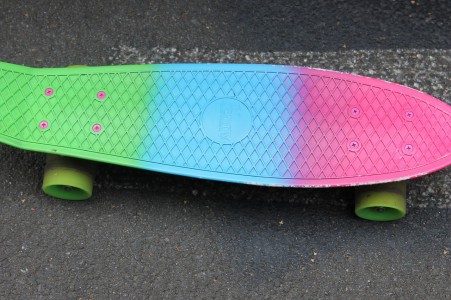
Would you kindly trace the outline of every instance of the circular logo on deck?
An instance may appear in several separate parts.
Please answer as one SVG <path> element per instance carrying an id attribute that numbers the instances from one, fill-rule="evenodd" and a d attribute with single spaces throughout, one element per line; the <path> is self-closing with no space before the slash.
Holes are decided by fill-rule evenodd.
<path id="1" fill-rule="evenodd" d="M 213 141 L 222 144 L 232 144 L 240 141 L 248 135 L 252 126 L 252 118 L 249 110 L 243 103 L 236 99 L 230 98 L 223 98 L 212 101 L 208 104 L 204 110 L 201 122 L 202 129 L 206 136 Z"/>

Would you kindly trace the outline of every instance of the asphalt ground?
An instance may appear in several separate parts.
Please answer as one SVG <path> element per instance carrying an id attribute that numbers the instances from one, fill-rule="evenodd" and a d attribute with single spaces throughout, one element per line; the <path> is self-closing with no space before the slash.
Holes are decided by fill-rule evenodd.
<path id="1" fill-rule="evenodd" d="M 51 299 L 238 298 L 350 298 L 449 299 L 451 294 L 451 172 L 450 168 L 411 181 L 408 196 L 409 212 L 403 220 L 387 223 L 374 223 L 357 219 L 352 212 L 353 192 L 351 188 L 325 189 L 289 189 L 249 186 L 187 178 L 101 164 L 93 198 L 85 202 L 68 202 L 51 199 L 40 191 L 45 156 L 0 145 L 0 299 Z M 451 63 L 449 1 L 305 1 L 301 2 L 249 1 L 85 1 L 2 1 L 0 5 L 0 60 L 32 66 L 102 65 L 136 63 L 189 62 L 235 62 L 285 64 L 324 68 L 371 76 L 411 86 L 451 104 L 450 77 Z"/>

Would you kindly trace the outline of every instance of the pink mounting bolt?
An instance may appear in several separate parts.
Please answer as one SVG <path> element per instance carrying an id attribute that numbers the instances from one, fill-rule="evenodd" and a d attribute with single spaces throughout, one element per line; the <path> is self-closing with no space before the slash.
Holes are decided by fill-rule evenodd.
<path id="1" fill-rule="evenodd" d="M 95 124 L 92 126 L 92 130 L 94 133 L 98 133 L 101 132 L 102 128 L 103 127 L 99 124 Z"/>
<path id="2" fill-rule="evenodd" d="M 350 116 L 354 118 L 356 118 L 360 117 L 361 113 L 361 112 L 360 108 L 356 107 L 352 107 L 349 111 Z"/>
<path id="3" fill-rule="evenodd" d="M 413 155 L 415 152 L 415 147 L 413 143 L 405 143 L 404 145 L 403 143 L 402 150 L 405 155 Z"/>
<path id="4" fill-rule="evenodd" d="M 103 91 L 99 91 L 97 94 L 97 98 L 101 100 L 105 99 L 106 97 L 106 93 Z"/>
<path id="5" fill-rule="evenodd" d="M 39 128 L 43 130 L 47 129 L 49 125 L 50 124 L 46 121 L 44 120 L 39 123 Z"/>
<path id="6" fill-rule="evenodd" d="M 404 115 L 404 119 L 407 121 L 413 121 L 414 117 L 414 113 L 411 111 L 406 111 Z"/>
<path id="7" fill-rule="evenodd" d="M 353 140 L 348 143 L 348 149 L 351 151 L 355 152 L 359 150 L 361 146 L 359 142 L 357 140 Z"/>
<path id="8" fill-rule="evenodd" d="M 51 88 L 46 88 L 44 94 L 45 92 L 45 95 L 50 97 L 51 96 L 54 94 L 54 90 Z"/>

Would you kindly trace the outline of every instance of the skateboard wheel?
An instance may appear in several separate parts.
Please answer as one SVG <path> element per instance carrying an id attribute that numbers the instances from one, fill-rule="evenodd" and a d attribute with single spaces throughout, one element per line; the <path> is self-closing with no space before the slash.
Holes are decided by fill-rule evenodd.
<path id="1" fill-rule="evenodd" d="M 355 213 L 358 217 L 369 220 L 376 221 L 391 221 L 400 219 L 406 215 L 406 182 L 402 181 L 403 182 L 395 182 L 376 185 L 356 187 Z"/>
<path id="2" fill-rule="evenodd" d="M 85 200 L 91 197 L 93 187 L 95 166 L 92 162 L 66 157 L 54 155 L 47 155 L 47 159 L 42 188 L 45 193 L 56 198 L 67 200 Z"/>

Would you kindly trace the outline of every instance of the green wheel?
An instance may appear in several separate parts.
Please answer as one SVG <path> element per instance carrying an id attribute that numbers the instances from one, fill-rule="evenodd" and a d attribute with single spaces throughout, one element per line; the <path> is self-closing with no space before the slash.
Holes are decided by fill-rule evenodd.
<path id="1" fill-rule="evenodd" d="M 406 213 L 406 182 L 402 181 L 403 182 L 395 182 L 376 185 L 357 187 L 356 189 L 355 212 L 358 217 L 369 220 L 376 221 L 391 221 L 400 219 L 404 217 Z"/>
<path id="2" fill-rule="evenodd" d="M 54 197 L 66 200 L 85 200 L 91 197 L 93 187 L 95 166 L 93 163 L 73 158 L 65 157 L 54 155 L 48 155 L 44 176 L 42 189 L 45 193 Z"/>

